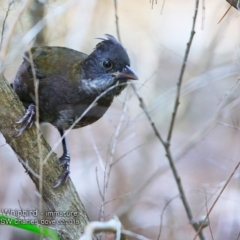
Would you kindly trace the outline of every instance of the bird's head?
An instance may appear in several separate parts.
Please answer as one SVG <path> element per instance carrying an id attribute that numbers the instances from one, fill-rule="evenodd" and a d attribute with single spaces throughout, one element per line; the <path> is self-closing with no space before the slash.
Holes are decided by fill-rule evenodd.
<path id="1" fill-rule="evenodd" d="M 126 87 L 122 85 L 128 81 L 126 80 L 137 80 L 138 78 L 136 74 L 130 67 L 130 60 L 126 51 L 122 46 L 112 35 L 106 34 L 107 39 L 99 39 L 103 40 L 97 44 L 94 50 L 86 59 L 84 65 L 84 76 L 85 78 L 95 82 L 95 84 L 99 84 L 102 88 L 106 88 L 118 83 L 120 83 L 122 86 L 116 94 L 119 94 L 124 87 Z"/>

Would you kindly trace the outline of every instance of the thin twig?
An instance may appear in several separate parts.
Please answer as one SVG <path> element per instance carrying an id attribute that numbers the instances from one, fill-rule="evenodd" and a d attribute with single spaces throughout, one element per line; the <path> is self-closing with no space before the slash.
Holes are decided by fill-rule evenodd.
<path id="1" fill-rule="evenodd" d="M 135 238 L 141 240 L 152 240 L 141 235 L 131 232 L 132 231 L 122 229 L 121 233 Z"/>
<path id="2" fill-rule="evenodd" d="M 161 135 L 160 136 L 160 132 L 158 131 L 156 126 L 149 113 L 145 104 L 144 100 L 140 94 L 138 90 L 134 84 L 131 84 L 132 87 L 140 103 L 140 107 L 142 108 L 150 123 L 152 127 L 154 132 L 157 137 L 161 142 L 164 146 L 165 144 L 165 143 Z"/>
<path id="3" fill-rule="evenodd" d="M 38 92 L 39 80 L 36 75 L 36 69 L 35 69 L 33 56 L 31 50 L 32 49 L 29 49 L 28 54 L 29 56 L 31 69 L 33 77 L 34 89 L 35 105 L 36 109 L 35 116 L 35 123 L 37 130 L 37 142 L 39 158 L 39 173 L 40 177 L 39 182 L 39 192 L 42 196 L 43 190 L 43 182 L 40 180 L 43 179 L 43 157 L 41 143 L 40 125 L 39 118 L 40 120 L 39 109 L 39 99 Z M 43 199 L 41 198 L 39 198 L 39 211 L 42 212 L 43 212 Z M 43 237 L 43 235 L 41 233 L 40 239 L 44 238 Z M 42 219 L 42 215 L 40 213 L 40 220 Z"/>
<path id="4" fill-rule="evenodd" d="M 101 206 L 101 216 L 100 220 L 104 221 L 103 220 L 105 219 L 104 212 L 105 207 L 106 195 L 108 187 L 110 176 L 113 165 L 113 159 L 115 152 L 117 144 L 118 139 L 120 134 L 120 130 L 124 119 L 128 104 L 128 99 L 127 101 L 128 94 L 126 94 L 126 98 L 123 104 L 123 109 L 118 125 L 117 125 L 113 140 L 112 147 L 110 153 L 109 161 L 108 159 L 106 162 L 104 174 L 103 188 L 102 190 L 103 196 L 103 200 Z"/>
<path id="5" fill-rule="evenodd" d="M 175 196 L 169 200 L 168 200 L 163 209 L 160 216 L 160 224 L 159 233 L 157 239 L 157 240 L 161 240 L 160 239 L 162 228 L 163 216 L 166 209 L 170 203 L 174 200 L 179 197 L 179 194 Z"/>
<path id="6" fill-rule="evenodd" d="M 201 29 L 204 30 L 205 22 L 205 10 L 206 12 L 205 4 L 205 0 L 202 0 L 202 22 Z"/>
<path id="7" fill-rule="evenodd" d="M 132 194 L 132 192 L 127 192 L 129 193 L 126 193 L 120 196 L 107 201 L 105 201 L 105 205 L 109 203 L 120 199 L 127 196 Z"/>
<path id="8" fill-rule="evenodd" d="M 118 124 L 116 129 L 112 146 L 110 153 L 109 168 L 107 177 L 107 181 L 105 185 L 106 189 L 108 187 L 108 183 L 110 176 L 111 170 L 113 166 L 113 159 L 115 152 L 117 144 L 118 139 L 120 134 L 120 132 L 124 119 L 127 109 L 128 104 L 129 102 L 127 98 L 128 96 L 128 92 L 126 95 L 126 98 L 124 102 L 123 107 L 122 113 Z"/>
<path id="9" fill-rule="evenodd" d="M 230 88 L 231 89 L 227 91 L 219 101 L 217 105 L 219 105 L 223 99 L 225 99 L 229 94 L 233 92 L 234 89 L 235 91 L 235 89 L 239 83 L 240 79 L 238 79 L 236 83 Z"/>
<path id="10" fill-rule="evenodd" d="M 183 188 L 180 177 L 179 176 L 176 168 L 174 162 L 171 151 L 170 150 L 170 143 L 174 126 L 176 119 L 178 109 L 180 102 L 181 87 L 183 78 L 189 53 L 193 39 L 195 32 L 195 27 L 197 16 L 198 10 L 199 0 L 196 0 L 196 3 L 194 12 L 193 23 L 189 41 L 187 44 L 187 46 L 184 57 L 180 73 L 179 79 L 177 83 L 177 91 L 175 100 L 174 109 L 173 111 L 170 125 L 167 138 L 167 142 L 164 144 L 165 152 L 166 150 L 166 155 L 169 161 L 170 166 L 172 170 L 175 180 L 177 183 L 178 189 L 180 193 L 183 204 L 188 217 L 190 223 L 198 234 L 199 238 L 201 239 L 205 239 L 205 238 L 202 231 L 198 231 L 199 229 L 199 224 L 193 219 L 193 215 L 192 213 Z"/>
<path id="11" fill-rule="evenodd" d="M 206 210 L 208 213 L 208 201 L 207 196 L 206 189 L 204 189 L 205 195 L 204 193 L 205 197 L 205 202 Z M 209 222 L 209 228 L 212 240 L 214 240 L 212 229 L 210 222 L 210 219 Z"/>
<path id="12" fill-rule="evenodd" d="M 130 150 L 122 155 L 116 160 L 113 162 L 112 161 L 112 166 L 116 164 L 118 162 L 123 158 L 129 154 L 130 153 L 143 146 L 145 143 L 143 143 Z"/>
<path id="13" fill-rule="evenodd" d="M 181 198 L 186 212 L 190 223 L 198 234 L 201 240 L 204 240 L 205 238 L 202 231 L 198 231 L 199 227 L 199 223 L 194 220 L 193 217 L 192 213 L 184 192 L 180 177 L 179 176 L 176 168 L 174 162 L 171 151 L 170 150 L 170 143 L 175 122 L 179 104 L 180 102 L 180 98 L 181 88 L 183 77 L 185 70 L 188 57 L 191 46 L 195 32 L 195 26 L 197 17 L 199 2 L 199 0 L 196 0 L 195 8 L 194 12 L 192 29 L 191 32 L 189 42 L 187 43 L 187 47 L 185 53 L 181 69 L 179 78 L 177 84 L 177 92 L 175 100 L 174 108 L 173 112 L 166 142 L 164 141 L 156 127 L 148 111 L 143 99 L 138 92 L 134 84 L 131 84 L 135 93 L 139 100 L 141 106 L 149 120 L 155 134 L 160 141 L 163 145 L 165 149 L 167 158 L 168 158 L 170 166 L 172 170 Z M 115 26 L 118 28 L 118 25 Z"/>
<path id="14" fill-rule="evenodd" d="M 93 145 L 94 150 L 98 158 L 100 166 L 101 166 L 102 170 L 104 170 L 104 166 L 102 158 L 99 152 L 95 142 L 93 138 L 92 129 L 91 131 L 91 126 L 88 126 L 88 127 L 90 130 L 90 135 L 91 141 Z"/>
<path id="15" fill-rule="evenodd" d="M 103 202 L 103 196 L 100 186 L 98 178 L 98 171 L 97 166 L 95 170 L 96 174 L 96 179 L 99 192 L 99 194 Z"/>
<path id="16" fill-rule="evenodd" d="M 193 23 L 189 41 L 187 44 L 187 46 L 184 57 L 182 65 L 180 74 L 179 79 L 177 83 L 177 92 L 175 101 L 174 108 L 172 115 L 172 117 L 168 133 L 167 141 L 170 142 L 171 140 L 173 130 L 176 119 L 176 117 L 178 109 L 180 102 L 180 98 L 181 88 L 183 77 L 185 70 L 188 57 L 195 32 L 195 27 L 197 16 L 198 10 L 199 0 L 196 0 L 195 13 L 194 11 Z"/>
<path id="17" fill-rule="evenodd" d="M 154 0 L 150 0 L 150 3 L 152 3 L 152 10 L 153 8 Z M 157 4 L 157 0 L 155 0 L 156 5 Z"/>
<path id="18" fill-rule="evenodd" d="M 137 96 L 140 103 L 140 105 L 144 111 L 149 120 L 156 135 L 163 144 L 165 144 L 160 134 L 155 125 L 155 124 L 152 119 L 148 111 L 147 110 L 145 103 L 139 92 L 136 87 L 135 84 L 130 83 L 130 84 L 136 95 Z M 119 26 L 117 20 L 116 23 L 116 27 L 117 31 L 119 34 L 120 36 Z M 119 37 L 119 41 L 121 44 L 121 41 Z M 117 11 L 117 8 L 115 8 L 115 11 Z M 114 14 L 117 15 L 117 13 Z M 156 3 L 157 5 L 157 0 Z M 151 4 L 151 0 L 150 1 Z M 152 0 L 153 1 L 155 0 Z"/>
<path id="19" fill-rule="evenodd" d="M 18 203 L 22 213 L 23 213 L 23 210 L 19 200 L 18 198 Z M 25 214 L 22 214 L 23 218 L 26 219 Z"/>
<path id="20" fill-rule="evenodd" d="M 4 35 L 3 37 L 4 33 L 6 22 L 7 19 L 11 8 L 11 6 L 14 2 L 15 1 L 11 1 L 8 6 L 8 8 L 5 15 L 2 26 L 1 37 L 0 45 L 0 49 L 1 51 Z"/>
<path id="21" fill-rule="evenodd" d="M 81 194 L 82 197 L 91 205 L 97 209 L 100 210 L 100 208 L 99 207 L 95 205 L 91 202 L 83 195 Z"/>
<path id="22" fill-rule="evenodd" d="M 12 23 L 9 30 L 4 42 L 6 43 L 2 46 L 4 46 L 1 50 L 0 60 L 3 60 L 5 58 L 9 48 L 10 44 L 11 41 L 10 41 L 15 29 L 17 24 L 18 24 L 19 20 L 24 12 L 25 12 L 29 5 L 31 1 L 29 0 L 25 0 L 25 1 L 22 5 L 22 7 L 19 12 L 16 16 L 15 20 Z"/>
<path id="23" fill-rule="evenodd" d="M 119 207 L 120 208 L 116 211 L 118 216 L 120 217 L 122 216 L 129 211 L 134 203 L 135 203 L 137 199 L 139 199 L 141 194 L 146 188 L 148 186 L 158 177 L 159 177 L 159 169 L 158 169 L 149 177 L 147 181 L 144 182 L 142 186 L 139 187 L 139 188 L 132 192 L 131 198 L 126 201 L 126 204 L 123 205 Z"/>
<path id="24" fill-rule="evenodd" d="M 232 178 L 239 167 L 240 165 L 240 160 L 238 163 L 231 174 L 222 188 L 220 192 L 210 208 L 205 218 L 205 219 L 201 225 L 200 225 L 198 230 L 193 240 L 195 240 L 200 232 L 204 226 L 203 227 L 205 220 L 206 222 L 208 218 L 209 219 L 210 214 L 218 201 L 222 194 L 225 189 L 229 183 Z"/>
<path id="25" fill-rule="evenodd" d="M 115 14 L 115 22 L 118 27 L 116 28 L 117 32 L 117 35 L 118 37 L 120 43 L 121 41 L 119 28 L 119 20 L 118 15 L 117 4 L 117 0 L 114 0 Z"/>
<path id="26" fill-rule="evenodd" d="M 32 2 L 32 0 L 24 0 L 26 1 L 22 3 L 22 7 L 20 10 L 16 15 L 16 17 L 12 22 L 8 30 L 3 43 L 3 46 L 0 53 L 0 66 L 3 70 L 6 67 L 4 62 L 2 61 L 7 59 L 6 58 L 10 59 L 14 59 L 17 55 L 22 49 L 23 47 L 25 48 L 29 46 L 32 42 L 32 41 L 39 32 L 44 28 L 46 24 L 55 19 L 58 15 L 62 14 L 69 9 L 72 5 L 76 3 L 77 0 L 72 0 L 65 3 L 55 8 L 27 32 L 22 38 L 20 44 L 16 45 L 14 49 L 14 51 L 9 51 L 9 49 L 11 41 L 10 41 L 14 33 L 16 27 L 19 22 L 19 20 L 24 13 L 28 8 L 28 7 Z"/>
<path id="27" fill-rule="evenodd" d="M 163 0 L 162 6 L 160 14 L 162 15 L 165 4 L 165 0 Z"/>
<path id="28" fill-rule="evenodd" d="M 179 160 L 196 145 L 197 141 L 198 142 L 206 136 L 216 126 L 218 118 L 219 119 L 224 119 L 226 115 L 228 115 L 229 112 L 233 112 L 235 108 L 239 106 L 240 102 L 240 98 L 238 98 L 223 106 L 225 107 L 221 109 L 217 110 L 217 111 L 205 124 L 200 130 L 193 135 L 185 145 L 180 147 L 180 148 L 175 155 L 175 159 L 174 163 Z M 168 170 L 168 167 L 163 167 L 165 168 L 157 169 L 147 182 L 136 191 L 131 195 L 131 199 L 128 200 L 128 204 L 123 207 L 121 207 L 119 211 L 119 215 L 122 215 L 128 211 L 134 203 L 134 201 L 138 198 L 140 194 L 153 181 L 159 176 Z"/>
<path id="29" fill-rule="evenodd" d="M 230 10 L 232 6 L 230 4 L 230 6 L 221 18 L 217 24 L 219 24 L 227 14 Z"/>

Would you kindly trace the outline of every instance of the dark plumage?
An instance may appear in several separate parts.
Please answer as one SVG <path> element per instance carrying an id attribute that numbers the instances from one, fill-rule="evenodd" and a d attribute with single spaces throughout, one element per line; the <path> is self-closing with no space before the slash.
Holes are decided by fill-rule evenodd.
<path id="1" fill-rule="evenodd" d="M 132 79 L 137 79 L 136 74 L 131 70 L 129 57 L 124 49 L 112 35 L 106 35 L 108 39 L 101 39 L 102 41 L 96 45 L 94 50 L 89 56 L 85 54 L 71 49 L 60 47 L 38 47 L 30 49 L 30 52 L 24 53 L 24 60 L 17 73 L 13 84 L 13 88 L 27 109 L 26 114 L 17 122 L 23 124 L 19 131 L 19 136 L 27 128 L 31 127 L 35 119 L 35 104 L 34 75 L 39 81 L 38 89 L 39 101 L 40 122 L 48 122 L 57 127 L 62 137 L 64 130 L 69 128 L 75 122 L 100 94 L 107 91 L 93 106 L 73 128 L 79 128 L 91 124 L 101 118 L 111 104 L 115 96 L 119 95 L 126 85 L 127 80 Z M 70 160 L 66 145 L 65 138 L 63 138 L 63 156 L 59 159 L 64 168 L 63 172 L 55 186 L 56 187 L 66 180 L 70 172 L 69 164 Z"/>

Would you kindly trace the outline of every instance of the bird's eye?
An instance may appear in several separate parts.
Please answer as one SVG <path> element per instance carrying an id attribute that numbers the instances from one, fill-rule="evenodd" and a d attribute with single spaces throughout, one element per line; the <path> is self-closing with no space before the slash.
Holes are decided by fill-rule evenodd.
<path id="1" fill-rule="evenodd" d="M 105 59 L 102 63 L 102 66 L 107 70 L 111 69 L 113 66 L 114 65 L 110 62 L 112 61 L 106 60 Z"/>

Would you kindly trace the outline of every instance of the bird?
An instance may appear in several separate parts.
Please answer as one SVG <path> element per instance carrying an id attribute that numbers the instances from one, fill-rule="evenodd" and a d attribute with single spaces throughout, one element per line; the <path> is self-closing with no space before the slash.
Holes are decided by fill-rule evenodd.
<path id="1" fill-rule="evenodd" d="M 25 114 L 15 123 L 20 124 L 16 137 L 20 136 L 26 130 L 32 127 L 36 120 L 36 103 L 38 103 L 39 109 L 39 123 L 46 122 L 51 124 L 57 128 L 62 139 L 63 154 L 59 159 L 61 165 L 63 169 L 62 172 L 53 188 L 57 188 L 67 180 L 70 174 L 70 157 L 64 133 L 69 128 L 80 128 L 86 126 L 95 122 L 103 116 L 112 103 L 114 98 L 120 94 L 126 86 L 129 80 L 138 80 L 138 76 L 130 66 L 130 59 L 124 47 L 117 41 L 115 37 L 109 34 L 105 34 L 106 38 L 97 38 L 100 40 L 90 55 L 65 47 L 44 46 L 34 47 L 24 53 L 23 61 L 18 70 L 12 84 L 13 89 L 16 93 L 26 109 Z M 37 82 L 37 94 L 35 97 L 35 86 Z"/>

